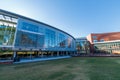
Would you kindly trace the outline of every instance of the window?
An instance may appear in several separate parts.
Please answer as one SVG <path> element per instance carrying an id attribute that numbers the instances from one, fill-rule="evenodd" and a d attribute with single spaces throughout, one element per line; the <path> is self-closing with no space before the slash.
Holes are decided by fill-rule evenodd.
<path id="1" fill-rule="evenodd" d="M 17 37 L 15 42 L 15 46 L 18 47 L 24 47 L 35 48 L 39 48 L 43 47 L 44 43 L 44 35 L 34 34 L 26 32 L 20 31 L 18 29 L 17 33 Z"/>
<path id="2" fill-rule="evenodd" d="M 12 26 L 0 25 L 0 45 L 12 45 L 13 43 L 15 31 L 15 27 Z"/>
<path id="3" fill-rule="evenodd" d="M 61 47 L 65 47 L 65 35 L 61 34 L 59 34 L 59 46 Z"/>
<path id="4" fill-rule="evenodd" d="M 46 29 L 46 33 L 44 34 L 46 34 L 45 41 L 46 39 L 45 43 L 46 41 L 46 45 L 47 49 L 49 47 L 55 47 L 56 43 L 55 41 L 56 41 L 55 35 L 56 37 L 55 32 L 55 31 L 48 29 Z"/>
<path id="5" fill-rule="evenodd" d="M 97 39 L 97 36 L 94 36 L 91 38 L 96 39 Z"/>
<path id="6" fill-rule="evenodd" d="M 104 42 L 104 39 L 100 39 L 100 42 Z"/>
<path id="7" fill-rule="evenodd" d="M 25 30 L 26 30 L 34 32 L 38 32 L 39 28 L 38 26 L 28 23 L 24 22 L 22 24 L 22 29 Z"/>
<path id="8" fill-rule="evenodd" d="M 93 40 L 93 42 L 98 42 L 98 40 Z"/>

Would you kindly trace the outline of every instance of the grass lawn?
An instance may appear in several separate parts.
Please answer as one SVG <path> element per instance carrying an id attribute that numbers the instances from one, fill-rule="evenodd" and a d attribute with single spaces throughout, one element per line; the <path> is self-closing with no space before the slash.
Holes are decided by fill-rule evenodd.
<path id="1" fill-rule="evenodd" d="M 0 80 L 120 80 L 120 58 L 118 57 L 96 57 L 92 58 L 84 57 L 75 57 L 77 58 L 72 58 L 56 60 L 46 61 L 30 63 L 18 64 L 0 65 Z"/>

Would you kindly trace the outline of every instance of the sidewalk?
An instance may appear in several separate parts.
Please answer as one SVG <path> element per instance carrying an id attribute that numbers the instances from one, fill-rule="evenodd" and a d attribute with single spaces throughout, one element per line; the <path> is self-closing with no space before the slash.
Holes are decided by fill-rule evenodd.
<path id="1" fill-rule="evenodd" d="M 0 64 L 12 64 L 13 62 L 13 60 L 0 60 Z"/>
<path id="2" fill-rule="evenodd" d="M 72 56 L 60 56 L 56 57 L 50 57 L 42 58 L 38 58 L 26 59 L 20 59 L 20 61 L 18 62 L 14 62 L 15 64 L 18 63 L 26 63 L 31 62 L 42 61 L 53 60 L 66 58 L 70 58 Z"/>

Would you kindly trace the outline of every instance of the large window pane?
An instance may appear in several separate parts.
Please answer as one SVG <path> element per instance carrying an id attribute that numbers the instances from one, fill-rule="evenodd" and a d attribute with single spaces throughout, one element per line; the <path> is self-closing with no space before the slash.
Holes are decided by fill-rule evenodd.
<path id="1" fill-rule="evenodd" d="M 0 25 L 0 45 L 13 45 L 14 37 L 15 32 L 16 28 L 12 26 Z"/>
<path id="2" fill-rule="evenodd" d="M 30 33 L 21 31 L 17 31 L 17 36 L 15 46 L 18 47 L 22 47 L 35 48 L 39 48 L 43 47 L 44 43 L 44 36 L 42 35 Z"/>

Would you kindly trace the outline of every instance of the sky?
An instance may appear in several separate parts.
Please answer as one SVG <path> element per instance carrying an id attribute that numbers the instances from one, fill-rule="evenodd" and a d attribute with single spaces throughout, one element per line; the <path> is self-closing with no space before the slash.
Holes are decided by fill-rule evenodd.
<path id="1" fill-rule="evenodd" d="M 45 23 L 51 25 L 64 31 L 70 34 L 76 38 L 82 37 L 86 37 L 88 34 L 93 33 L 98 33 L 115 32 L 119 32 L 120 26 L 120 0 L 1 0 L 0 3 L 0 9 L 6 10 L 11 12 L 19 14 Z"/>

